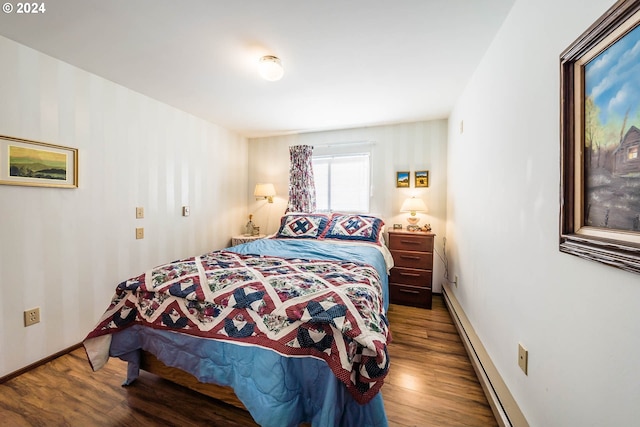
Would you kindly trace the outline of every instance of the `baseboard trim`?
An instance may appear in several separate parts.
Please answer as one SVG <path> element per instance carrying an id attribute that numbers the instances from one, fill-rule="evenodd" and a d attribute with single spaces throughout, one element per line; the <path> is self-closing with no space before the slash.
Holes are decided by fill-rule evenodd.
<path id="1" fill-rule="evenodd" d="M 0 384 L 2 384 L 29 371 L 47 363 L 59 357 L 69 353 L 74 350 L 82 346 L 82 343 L 79 343 L 72 346 L 62 350 L 45 358 L 35 362 L 27 366 L 2 377 L 0 377 Z"/>
<path id="2" fill-rule="evenodd" d="M 464 345 L 497 421 L 501 427 L 528 427 L 529 425 L 527 421 L 493 363 L 450 287 L 449 283 L 443 283 L 442 288 L 442 294 L 453 321 L 460 335 Z"/>

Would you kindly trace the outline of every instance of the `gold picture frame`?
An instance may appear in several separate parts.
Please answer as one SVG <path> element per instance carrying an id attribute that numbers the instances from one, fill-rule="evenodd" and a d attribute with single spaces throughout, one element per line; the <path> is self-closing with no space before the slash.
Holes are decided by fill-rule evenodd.
<path id="1" fill-rule="evenodd" d="M 396 187 L 399 188 L 403 188 L 410 187 L 410 172 L 406 171 L 401 171 L 396 173 Z"/>
<path id="2" fill-rule="evenodd" d="M 416 171 L 415 174 L 415 187 L 418 188 L 425 187 L 429 187 L 429 171 L 424 170 L 426 171 Z"/>
<path id="3" fill-rule="evenodd" d="M 0 184 L 39 187 L 78 188 L 78 149 L 67 147 L 41 142 L 13 137 L 0 135 Z"/>
<path id="4" fill-rule="evenodd" d="M 622 112 L 612 109 L 613 104 L 607 97 L 618 94 L 617 86 L 627 91 L 640 91 L 640 85 L 632 78 L 634 67 L 640 66 L 640 60 L 630 57 L 632 46 L 640 41 L 640 0 L 620 0 L 603 15 L 560 55 L 561 91 L 561 146 L 559 251 L 640 274 L 640 196 L 640 158 L 637 150 L 640 145 L 640 123 L 636 118 L 640 111 L 636 103 L 622 105 Z M 604 82 L 609 88 L 608 92 L 597 90 Z"/>

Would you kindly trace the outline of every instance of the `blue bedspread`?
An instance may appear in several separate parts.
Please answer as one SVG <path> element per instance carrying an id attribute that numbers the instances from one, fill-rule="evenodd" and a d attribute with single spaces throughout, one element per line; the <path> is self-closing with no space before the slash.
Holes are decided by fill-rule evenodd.
<path id="1" fill-rule="evenodd" d="M 135 325 L 113 335 L 109 355 L 129 361 L 128 382 L 135 380 L 139 367 L 139 349 L 148 350 L 168 366 L 177 367 L 194 375 L 202 382 L 209 382 L 232 387 L 258 424 L 267 427 L 297 426 L 303 422 L 311 422 L 313 426 L 352 426 L 383 427 L 388 425 L 380 392 L 365 405 L 358 404 L 323 360 L 306 357 L 284 357 L 268 349 L 238 345 L 233 343 L 198 338 L 173 332 L 142 327 Z M 379 272 L 383 287 L 385 312 L 388 306 L 388 278 L 384 258 L 378 249 L 364 245 L 340 245 L 312 240 L 295 240 L 263 239 L 229 248 L 226 250 L 242 254 L 269 255 L 289 258 L 360 261 L 371 265 Z"/>

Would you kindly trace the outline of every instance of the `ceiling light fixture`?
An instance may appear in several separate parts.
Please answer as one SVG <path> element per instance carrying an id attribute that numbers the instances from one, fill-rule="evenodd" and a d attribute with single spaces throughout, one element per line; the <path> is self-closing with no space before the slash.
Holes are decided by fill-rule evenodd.
<path id="1" fill-rule="evenodd" d="M 279 80 L 283 77 L 284 71 L 281 62 L 279 58 L 271 55 L 267 55 L 260 58 L 258 69 L 261 76 L 266 80 L 271 81 L 275 81 Z"/>

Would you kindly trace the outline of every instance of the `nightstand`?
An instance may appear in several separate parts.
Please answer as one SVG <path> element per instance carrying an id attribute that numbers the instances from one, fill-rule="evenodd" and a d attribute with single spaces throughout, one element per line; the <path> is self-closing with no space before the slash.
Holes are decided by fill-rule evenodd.
<path id="1" fill-rule="evenodd" d="M 424 232 L 414 232 L 391 230 L 389 232 L 388 245 L 394 261 L 394 266 L 391 270 L 389 281 L 390 303 L 421 307 L 430 309 L 432 305 L 432 276 L 434 240 L 435 234 Z"/>
<path id="2" fill-rule="evenodd" d="M 243 243 L 247 243 L 253 241 L 265 238 L 266 236 L 265 234 L 261 234 L 259 235 L 253 235 L 249 236 L 245 235 L 240 235 L 234 236 L 232 237 L 231 246 L 235 246 Z"/>

